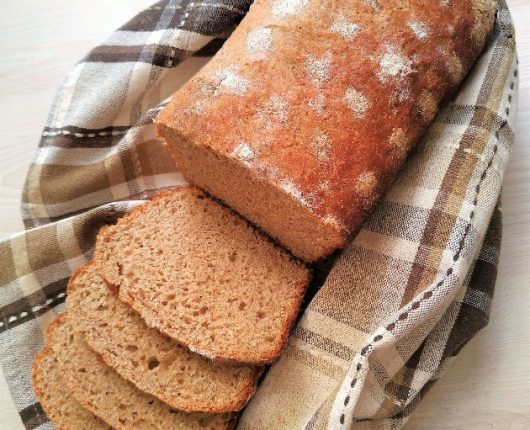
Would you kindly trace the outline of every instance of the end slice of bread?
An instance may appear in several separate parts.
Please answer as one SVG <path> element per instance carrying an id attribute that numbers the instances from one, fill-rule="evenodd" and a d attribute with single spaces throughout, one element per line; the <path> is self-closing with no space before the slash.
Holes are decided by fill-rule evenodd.
<path id="1" fill-rule="evenodd" d="M 104 361 L 124 378 L 132 382 L 140 389 L 157 397 L 173 407 L 190 412 L 225 412 L 241 410 L 254 392 L 258 377 L 261 369 L 249 366 L 233 366 L 214 363 L 206 358 L 191 352 L 147 325 L 137 313 L 119 300 L 117 296 L 97 273 L 93 264 L 88 264 L 80 269 L 72 278 L 68 286 L 67 307 L 72 324 L 83 328 L 86 342 Z"/>
<path id="2" fill-rule="evenodd" d="M 195 352 L 215 360 L 251 364 L 261 364 L 271 362 L 279 356 L 298 311 L 311 275 L 304 264 L 273 243 L 270 239 L 232 211 L 193 187 L 186 187 L 160 194 L 151 201 L 137 208 L 118 221 L 116 225 L 105 228 L 98 236 L 94 258 L 99 273 L 119 291 L 119 298 L 136 310 L 147 323 Z"/>
<path id="3" fill-rule="evenodd" d="M 32 369 L 32 382 L 34 391 L 38 398 L 43 409 L 48 417 L 56 426 L 60 430 L 111 430 L 111 427 L 91 412 L 81 406 L 70 394 L 68 390 L 65 390 L 65 385 L 62 377 L 59 371 L 56 360 L 49 348 L 46 348 L 37 354 L 33 362 Z"/>
<path id="4" fill-rule="evenodd" d="M 167 429 L 212 430 L 229 429 L 233 427 L 234 414 L 186 413 L 173 408 L 150 395 L 139 390 L 131 383 L 124 379 L 108 366 L 86 344 L 82 331 L 72 323 L 66 314 L 62 314 L 50 324 L 47 334 L 47 342 L 57 360 L 59 370 L 67 387 L 78 402 L 116 429 L 122 430 L 139 429 L 144 430 Z"/>

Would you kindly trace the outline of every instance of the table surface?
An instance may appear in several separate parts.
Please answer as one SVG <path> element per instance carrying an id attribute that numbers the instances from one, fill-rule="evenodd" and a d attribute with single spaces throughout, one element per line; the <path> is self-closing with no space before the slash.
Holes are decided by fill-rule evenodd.
<path id="1" fill-rule="evenodd" d="M 521 430 L 530 428 L 530 219 L 530 28 L 530 0 L 508 0 L 516 26 L 520 69 L 520 96 L 515 145 L 503 188 L 504 232 L 495 297 L 489 326 L 466 346 L 442 379 L 434 387 L 406 425 L 405 430 L 433 429 L 454 430 L 504 429 Z M 0 44 L 0 216 L 0 237 L 23 229 L 19 209 L 20 195 L 27 168 L 37 143 L 55 91 L 65 75 L 86 52 L 116 28 L 155 0 L 90 0 L 48 0 L 44 2 L 29 0 L 0 0 L 0 26 L 2 33 Z M 24 428 L 10 398 L 0 368 L 0 430 L 16 430 Z"/>

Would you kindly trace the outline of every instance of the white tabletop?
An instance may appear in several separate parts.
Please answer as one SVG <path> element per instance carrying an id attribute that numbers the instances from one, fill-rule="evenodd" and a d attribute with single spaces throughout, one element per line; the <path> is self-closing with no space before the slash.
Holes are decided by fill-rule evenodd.
<path id="1" fill-rule="evenodd" d="M 504 429 L 519 430 L 530 429 L 530 0 L 508 0 L 516 26 L 520 67 L 520 94 L 516 142 L 506 176 L 503 192 L 504 230 L 498 279 L 490 323 L 488 327 L 467 345 L 443 378 L 434 387 L 406 425 L 405 430 L 462 430 Z M 64 76 L 85 53 L 112 31 L 155 0 L 45 0 L 0 0 L 0 60 L 0 237 L 23 229 L 19 211 L 20 194 L 28 165 L 37 143 L 55 91 Z M 0 368 L 0 430 L 18 430 L 24 428 L 10 398 Z"/>

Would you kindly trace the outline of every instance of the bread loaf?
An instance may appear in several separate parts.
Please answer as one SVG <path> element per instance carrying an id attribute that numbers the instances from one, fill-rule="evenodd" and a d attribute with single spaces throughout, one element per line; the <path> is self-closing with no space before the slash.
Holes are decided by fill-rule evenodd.
<path id="1" fill-rule="evenodd" d="M 33 362 L 32 369 L 32 385 L 41 405 L 49 419 L 54 423 L 59 430 L 111 430 L 111 427 L 101 420 L 95 415 L 82 407 L 71 395 L 68 390 L 65 390 L 65 385 L 62 377 L 58 369 L 57 363 L 49 348 L 45 348 L 44 350 L 37 354 Z"/>
<path id="2" fill-rule="evenodd" d="M 495 4 L 494 0 L 374 0 L 256 0 L 245 18 L 217 55 L 176 94 L 157 120 L 159 133 L 165 140 L 180 169 L 189 181 L 207 190 L 276 238 L 301 258 L 311 261 L 320 259 L 346 244 L 349 237 L 356 232 L 436 113 L 441 101 L 456 88 L 482 49 L 494 22 Z"/>
<path id="3" fill-rule="evenodd" d="M 243 407 L 254 392 L 259 372 L 258 368 L 246 366 L 232 366 L 217 364 L 178 345 L 152 328 L 148 328 L 143 320 L 129 307 L 121 302 L 96 272 L 94 264 L 89 264 L 80 269 L 72 278 L 68 286 L 66 303 L 72 323 L 83 328 L 86 342 L 104 361 L 124 378 L 134 383 L 138 388 L 155 396 L 177 409 L 188 411 L 217 412 L 237 411 Z"/>
<path id="4" fill-rule="evenodd" d="M 58 363 L 58 367 L 66 386 L 77 401 L 113 427 L 120 430 L 140 429 L 153 430 L 181 429 L 186 430 L 214 430 L 229 429 L 233 427 L 234 414 L 185 413 L 177 410 L 163 403 L 154 397 L 139 390 L 131 383 L 121 377 L 103 362 L 87 345 L 80 330 L 68 318 L 67 314 L 62 314 L 50 324 L 47 334 L 47 343 Z"/>
<path id="5" fill-rule="evenodd" d="M 279 356 L 298 311 L 309 280 L 308 269 L 233 212 L 193 187 L 187 187 L 160 194 L 151 201 L 137 208 L 98 235 L 94 255 L 97 271 L 118 290 L 119 298 L 136 310 L 147 323 L 195 352 L 215 360 L 230 362 L 257 364 L 270 362 Z"/>

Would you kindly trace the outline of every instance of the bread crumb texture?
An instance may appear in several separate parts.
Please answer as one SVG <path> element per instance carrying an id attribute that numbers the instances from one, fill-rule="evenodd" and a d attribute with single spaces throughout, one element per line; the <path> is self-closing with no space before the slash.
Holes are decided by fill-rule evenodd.
<path id="1" fill-rule="evenodd" d="M 32 368 L 32 382 L 33 388 L 48 418 L 54 422 L 58 429 L 63 430 L 81 429 L 86 430 L 111 430 L 110 426 L 100 419 L 94 414 L 83 407 L 76 401 L 65 387 L 63 377 L 59 371 L 57 361 L 49 349 L 47 347 L 35 357 Z"/>
<path id="2" fill-rule="evenodd" d="M 99 271 L 106 280 L 118 288 L 119 298 L 137 311 L 146 322 L 193 351 L 214 360 L 255 364 L 270 362 L 279 356 L 299 307 L 309 279 L 308 269 L 243 219 L 195 188 L 189 187 L 162 194 L 147 204 L 135 210 L 98 236 L 95 258 Z M 298 192 L 294 187 L 290 192 Z M 243 146 L 240 152 L 246 153 Z"/>
<path id="3" fill-rule="evenodd" d="M 168 404 L 178 409 L 188 411 L 219 412 L 237 411 L 244 406 L 254 392 L 260 369 L 254 367 L 217 364 L 199 355 L 193 353 L 162 335 L 156 330 L 148 327 L 141 317 L 128 306 L 122 303 L 97 272 L 94 264 L 89 264 L 73 277 L 68 288 L 67 309 L 75 310 L 69 314 L 73 324 L 83 328 L 85 339 L 90 347 L 101 356 L 108 365 L 114 369 L 124 378 L 134 383 L 138 388 L 159 398 Z"/>
<path id="4" fill-rule="evenodd" d="M 152 396 L 139 390 L 130 382 L 126 380 L 104 363 L 102 359 L 93 352 L 86 343 L 83 332 L 64 314 L 52 321 L 47 334 L 47 343 L 54 358 L 66 387 L 77 402 L 113 427 L 120 430 L 139 429 L 167 429 L 212 430 L 229 429 L 234 418 L 233 414 L 187 413 L 175 409 Z"/>

